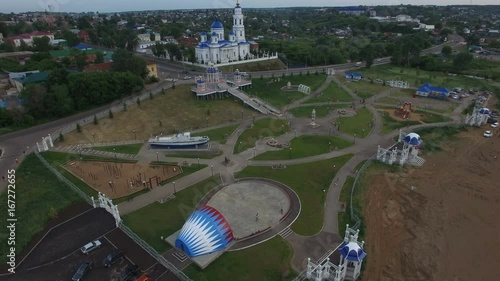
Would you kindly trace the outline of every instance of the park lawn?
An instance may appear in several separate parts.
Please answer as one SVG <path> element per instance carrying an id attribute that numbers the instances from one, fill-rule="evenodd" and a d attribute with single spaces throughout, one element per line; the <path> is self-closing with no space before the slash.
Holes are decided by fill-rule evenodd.
<path id="1" fill-rule="evenodd" d="M 226 252 L 206 268 L 202 270 L 192 264 L 183 271 L 193 280 L 204 280 L 208 281 L 223 280 L 246 281 L 252 281 L 256 280 L 263 281 L 286 280 L 290 280 L 297 275 L 291 267 L 290 262 L 293 256 L 293 250 L 287 241 L 279 236 L 277 236 L 265 242 L 243 250 Z"/>
<path id="2" fill-rule="evenodd" d="M 212 142 L 219 142 L 220 144 L 224 144 L 227 142 L 227 138 L 237 129 L 239 125 L 235 124 L 236 125 L 225 126 L 227 127 L 218 128 L 201 132 L 192 134 L 194 136 L 208 136 Z"/>
<path id="3" fill-rule="evenodd" d="M 350 141 L 333 136 L 325 135 L 303 135 L 291 140 L 290 145 L 291 150 L 288 148 L 276 151 L 268 151 L 255 157 L 254 160 L 276 160 L 293 159 L 307 157 L 326 153 L 330 152 L 330 148 L 343 149 L 352 145 L 352 142 Z"/>
<path id="4" fill-rule="evenodd" d="M 303 84 L 310 87 L 312 93 L 323 84 L 326 79 L 326 75 L 320 74 L 318 75 L 300 75 L 271 78 L 264 78 L 262 79 L 254 77 L 252 81 L 252 87 L 246 91 L 249 95 L 258 97 L 268 103 L 279 108 L 305 97 L 305 94 L 295 91 L 282 91 L 281 88 L 287 86 L 288 81 L 293 85 L 297 85 Z"/>
<path id="5" fill-rule="evenodd" d="M 226 73 L 230 72 L 234 72 L 238 70 L 242 72 L 256 72 L 261 71 L 278 70 L 285 69 L 286 65 L 279 59 L 269 59 L 271 60 L 241 64 L 239 64 L 227 66 L 223 66 L 219 68 L 222 71 Z"/>
<path id="6" fill-rule="evenodd" d="M 351 176 L 348 176 L 345 181 L 340 194 L 339 201 L 343 203 L 345 207 L 345 211 L 343 212 L 339 212 L 338 215 L 338 225 L 339 233 L 342 237 L 343 236 L 345 232 L 347 223 L 348 224 L 352 226 L 353 222 L 351 222 L 350 213 L 350 198 L 352 187 L 354 183 L 355 178 Z"/>
<path id="7" fill-rule="evenodd" d="M 332 81 L 328 86 L 322 93 L 320 96 L 317 96 L 307 100 L 305 103 L 332 102 L 330 101 L 337 102 L 352 102 L 354 99 L 351 95 L 342 88 L 334 81 Z"/>
<path id="8" fill-rule="evenodd" d="M 424 142 L 422 146 L 422 152 L 427 153 L 437 152 L 442 150 L 442 144 L 447 143 L 458 140 L 458 136 L 457 136 L 460 132 L 467 131 L 467 127 L 463 126 L 448 126 L 444 127 L 424 128 L 416 130 L 416 133 L 418 133 Z"/>
<path id="9" fill-rule="evenodd" d="M 340 127 L 340 131 L 354 136 L 356 137 L 363 138 L 369 135 L 372 128 L 371 126 L 373 117 L 369 110 L 366 108 L 359 108 L 357 112 L 356 116 L 350 117 L 342 117 L 338 119 L 337 123 Z"/>
<path id="10" fill-rule="evenodd" d="M 130 154 L 137 155 L 144 144 L 143 143 L 140 143 L 136 144 L 121 145 L 111 146 L 93 147 L 90 149 L 95 150 L 104 151 L 117 153 Z"/>
<path id="11" fill-rule="evenodd" d="M 290 112 L 295 116 L 293 117 L 302 118 L 311 118 L 313 108 L 316 112 L 316 118 L 321 118 L 327 116 L 330 112 L 332 110 L 337 109 L 346 108 L 350 105 L 348 104 L 331 104 L 329 105 L 307 106 L 302 106 L 291 109 Z"/>
<path id="12" fill-rule="evenodd" d="M 191 85 L 177 85 L 175 89 L 167 89 L 165 94 L 159 94 L 154 96 L 153 100 L 148 99 L 144 100 L 138 105 L 128 106 L 127 111 L 115 112 L 113 119 L 105 118 L 101 119 L 98 125 L 91 124 L 82 126 L 82 133 L 75 131 L 64 135 L 64 145 L 87 143 L 92 143 L 94 132 L 96 142 L 109 142 L 138 139 L 147 140 L 153 135 L 168 135 L 180 131 L 190 132 L 198 129 L 207 128 L 233 121 L 251 117 L 256 113 L 251 108 L 244 106 L 242 102 L 234 98 L 211 100 L 199 100 L 191 92 Z"/>
<path id="13" fill-rule="evenodd" d="M 29 154 L 16 170 L 15 177 L 15 217 L 18 221 L 16 225 L 16 230 L 15 243 L 16 253 L 20 253 L 27 245 L 37 233 L 43 230 L 49 221 L 51 212 L 57 213 L 74 204 L 83 202 L 83 199 L 69 187 L 57 179 L 57 178 L 50 170 L 46 168 L 34 154 Z M 0 253 L 1 255 L 0 260 L 4 265 L 7 261 L 6 256 L 8 252 L 7 238 L 9 231 L 5 226 L 0 229 Z M 7 204 L 8 197 L 7 191 L 0 194 L 0 218 L 6 225 L 8 211 Z"/>
<path id="14" fill-rule="evenodd" d="M 239 137 L 234 148 L 234 154 L 238 154 L 250 148 L 255 146 L 255 142 L 259 139 L 265 137 L 269 137 L 278 136 L 290 131 L 290 128 L 287 120 L 281 119 L 268 118 L 264 118 L 256 121 L 253 123 L 253 127 L 248 129 L 244 130 Z"/>
<path id="15" fill-rule="evenodd" d="M 299 197 L 302 207 L 300 215 L 292 226 L 292 230 L 298 234 L 308 236 L 313 235 L 319 232 L 323 226 L 324 214 L 325 191 L 328 189 L 338 170 L 347 163 L 353 154 L 347 154 L 341 156 L 316 162 L 294 165 L 289 165 L 284 169 L 273 169 L 268 166 L 248 166 L 236 175 L 237 178 L 253 177 L 259 177 L 272 179 L 287 185 L 295 191 Z"/>
<path id="16" fill-rule="evenodd" d="M 445 116 L 438 114 L 425 111 L 420 111 L 416 114 L 422 114 L 426 115 L 421 119 L 422 122 L 427 123 L 437 123 L 451 121 L 451 119 Z"/>
<path id="17" fill-rule="evenodd" d="M 207 167 L 209 165 L 203 164 L 193 164 L 190 166 L 182 166 L 182 173 L 174 177 L 173 177 L 161 182 L 161 185 L 164 185 L 168 183 L 173 182 L 179 179 L 189 175 Z M 155 162 L 160 165 L 161 165 L 161 162 Z M 163 165 L 172 165 L 167 163 Z M 178 164 L 173 164 L 176 165 Z"/>
<path id="18" fill-rule="evenodd" d="M 406 120 L 397 120 L 391 117 L 389 113 L 385 111 L 380 111 L 382 115 L 383 127 L 382 125 L 381 133 L 384 134 L 388 134 L 394 131 L 395 130 L 403 128 L 409 126 L 417 125 L 422 123 L 418 121 Z"/>
<path id="19" fill-rule="evenodd" d="M 162 253 L 171 248 L 170 245 L 160 239 L 161 235 L 165 238 L 179 230 L 183 225 L 198 203 L 207 193 L 221 183 L 219 177 L 216 176 L 202 181 L 176 193 L 175 198 L 168 201 L 162 204 L 155 202 L 147 206 L 126 215 L 122 217 L 125 224 L 158 252 Z"/>
<path id="20" fill-rule="evenodd" d="M 358 96 L 362 99 L 366 99 L 372 97 L 372 96 L 382 92 L 383 91 L 389 89 L 389 87 L 381 85 L 382 84 L 373 83 L 373 84 L 365 80 L 360 80 L 362 81 L 354 81 L 346 83 L 345 85 L 350 89 Z M 345 78 L 344 81 L 346 81 Z"/>

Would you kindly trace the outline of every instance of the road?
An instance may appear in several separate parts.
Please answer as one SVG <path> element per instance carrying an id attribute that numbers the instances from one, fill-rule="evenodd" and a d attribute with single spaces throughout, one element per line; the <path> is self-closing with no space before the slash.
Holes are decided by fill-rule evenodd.
<path id="1" fill-rule="evenodd" d="M 0 176 L 6 176 L 8 170 L 17 167 L 24 157 L 24 152 L 27 154 L 32 151 L 38 142 L 44 137 L 78 121 L 89 118 L 93 118 L 94 115 L 106 110 L 117 104 L 121 104 L 121 101 L 115 101 L 114 103 L 74 115 L 48 123 L 40 125 L 34 127 L 0 136 L 0 148 L 3 152 L 0 156 Z M 323 72 L 325 68 L 333 68 L 338 71 L 356 68 L 356 63 L 346 63 L 335 65 L 310 67 L 298 69 L 291 69 L 272 71 L 253 72 L 249 74 L 254 76 L 261 75 L 264 77 L 279 76 L 289 73 L 297 74 L 309 71 L 312 72 Z M 183 71 L 190 67 L 170 63 L 167 59 L 156 59 L 160 73 L 170 73 L 172 79 Z M 422 55 L 441 51 L 443 45 L 439 45 L 422 51 Z M 376 59 L 374 65 L 381 65 L 390 63 L 390 57 Z M 456 44 L 464 39 L 454 38 L 445 44 Z M 0 193 L 6 186 L 6 181 L 0 182 Z M 189 75 L 201 75 L 204 73 L 191 71 Z M 177 83 L 188 83 L 191 81 L 180 81 Z M 152 56 L 142 55 L 146 57 L 152 58 Z"/>

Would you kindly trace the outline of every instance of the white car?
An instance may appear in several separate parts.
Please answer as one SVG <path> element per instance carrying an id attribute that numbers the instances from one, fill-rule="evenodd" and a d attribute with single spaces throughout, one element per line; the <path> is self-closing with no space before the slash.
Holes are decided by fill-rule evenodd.
<path id="1" fill-rule="evenodd" d="M 488 137 L 488 138 L 493 136 L 492 132 L 490 131 L 485 131 L 483 135 L 484 137 Z"/>
<path id="2" fill-rule="evenodd" d="M 189 76 L 184 76 L 183 80 L 184 79 L 185 80 L 189 80 L 193 78 Z"/>
<path id="3" fill-rule="evenodd" d="M 84 254 L 88 254 L 93 251 L 101 247 L 102 245 L 102 244 L 99 240 L 95 240 L 95 241 L 89 243 L 85 245 L 81 248 L 81 252 Z"/>
<path id="4" fill-rule="evenodd" d="M 499 123 L 497 122 L 496 122 L 492 124 L 491 125 L 492 128 L 496 128 L 499 127 Z"/>

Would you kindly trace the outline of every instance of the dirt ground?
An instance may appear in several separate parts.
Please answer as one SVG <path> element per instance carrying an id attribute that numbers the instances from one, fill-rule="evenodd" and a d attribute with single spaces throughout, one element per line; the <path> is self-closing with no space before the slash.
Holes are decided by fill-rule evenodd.
<path id="1" fill-rule="evenodd" d="M 404 119 L 400 116 L 402 115 L 396 115 L 394 109 L 385 109 L 387 110 L 383 110 L 388 113 L 390 117 L 391 117 L 396 120 L 407 121 L 421 121 L 421 119 L 425 117 L 425 115 L 417 113 L 418 112 L 410 112 L 410 115 L 409 113 L 408 118 Z"/>
<path id="2" fill-rule="evenodd" d="M 500 188 L 498 172 L 500 171 L 500 131 L 494 128 L 494 138 L 483 138 L 483 131 L 492 129 L 489 124 L 479 128 L 471 128 L 459 135 L 459 140 L 446 145 L 445 151 L 425 156 L 426 162 L 421 168 L 410 168 L 402 173 L 374 174 L 364 195 L 364 214 L 366 225 L 366 248 L 368 257 L 363 280 L 370 281 L 400 280 L 405 281 L 421 280 L 425 281 L 499 280 L 500 270 L 498 263 L 500 259 L 500 227 L 498 223 L 500 211 Z"/>
<path id="3" fill-rule="evenodd" d="M 131 163 L 120 163 L 92 161 L 71 161 L 62 166 L 67 170 L 96 190 L 107 195 L 111 199 L 121 198 L 140 191 L 146 188 L 151 188 L 157 186 L 163 181 L 176 176 L 182 173 L 182 169 L 178 166 L 164 166 L 142 165 Z"/>

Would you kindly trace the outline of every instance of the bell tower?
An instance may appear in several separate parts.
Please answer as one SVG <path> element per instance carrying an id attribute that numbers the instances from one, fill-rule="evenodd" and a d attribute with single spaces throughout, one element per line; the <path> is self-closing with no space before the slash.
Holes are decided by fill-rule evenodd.
<path id="1" fill-rule="evenodd" d="M 246 41 L 245 36 L 244 17 L 242 13 L 242 8 L 241 8 L 239 0 L 238 0 L 236 4 L 236 6 L 234 10 L 233 21 L 233 31 L 235 35 L 236 41 L 237 42 L 242 42 Z"/>

